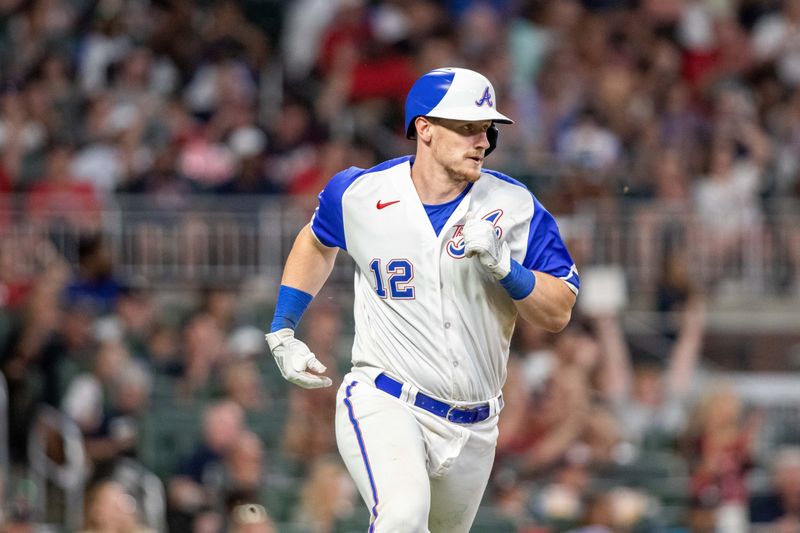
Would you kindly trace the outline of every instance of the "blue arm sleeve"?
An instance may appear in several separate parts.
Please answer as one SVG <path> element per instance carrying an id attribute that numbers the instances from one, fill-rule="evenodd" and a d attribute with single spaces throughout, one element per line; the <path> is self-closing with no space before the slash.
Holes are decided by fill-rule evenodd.
<path id="1" fill-rule="evenodd" d="M 279 291 L 274 315 L 270 331 L 274 332 L 281 329 L 288 328 L 295 330 L 303 314 L 313 299 L 312 295 L 301 290 L 291 287 L 285 285 L 281 285 Z"/>

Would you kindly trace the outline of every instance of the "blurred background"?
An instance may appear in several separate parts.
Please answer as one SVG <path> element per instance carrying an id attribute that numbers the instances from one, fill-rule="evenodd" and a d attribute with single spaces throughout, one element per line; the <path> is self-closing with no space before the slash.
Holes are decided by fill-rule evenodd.
<path id="1" fill-rule="evenodd" d="M 502 127 L 499 146 L 486 165 L 524 181 L 556 217 L 581 274 L 583 290 L 570 327 L 556 336 L 519 323 L 511 356 L 496 466 L 473 532 L 800 532 L 800 0 L 0 0 L 0 404 L 0 524 L 3 532 L 252 532 L 337 533 L 366 530 L 368 515 L 336 453 L 333 430 L 335 389 L 304 391 L 282 381 L 264 343 L 282 266 L 296 231 L 309 220 L 320 190 L 332 174 L 351 165 L 365 168 L 415 149 L 402 135 L 403 99 L 415 78 L 434 67 L 462 66 L 479 70 L 494 82 L 501 110 L 517 123 Z M 335 272 L 302 321 L 300 336 L 328 367 L 336 385 L 347 370 L 352 336 L 352 262 L 341 253 Z"/>

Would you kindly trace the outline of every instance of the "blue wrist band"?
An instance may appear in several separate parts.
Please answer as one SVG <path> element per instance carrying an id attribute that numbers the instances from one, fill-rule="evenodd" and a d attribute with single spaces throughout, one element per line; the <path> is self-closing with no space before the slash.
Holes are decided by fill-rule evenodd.
<path id="1" fill-rule="evenodd" d="M 270 331 L 274 332 L 281 329 L 288 328 L 295 330 L 303 314 L 314 297 L 310 294 L 295 288 L 284 285 L 281 285 L 279 291 L 274 315 Z"/>
<path id="2" fill-rule="evenodd" d="M 508 275 L 499 281 L 500 283 L 514 300 L 521 300 L 528 296 L 534 289 L 536 282 L 536 278 L 532 271 L 524 267 L 514 259 L 511 259 L 511 269 Z"/>

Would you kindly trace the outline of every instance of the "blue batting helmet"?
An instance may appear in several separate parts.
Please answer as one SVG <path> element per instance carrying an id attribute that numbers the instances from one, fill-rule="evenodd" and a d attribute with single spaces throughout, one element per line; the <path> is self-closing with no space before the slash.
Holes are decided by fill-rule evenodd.
<path id="1" fill-rule="evenodd" d="M 512 120 L 497 111 L 495 91 L 491 83 L 483 74 L 467 69 L 459 68 L 440 68 L 428 72 L 415 82 L 408 94 L 405 106 L 405 132 L 408 139 L 417 138 L 413 120 L 420 116 L 472 121 L 490 120 L 494 123 L 502 123 L 513 124 Z M 487 153 L 494 149 L 498 131 L 493 127 L 489 133 L 491 146 Z"/>

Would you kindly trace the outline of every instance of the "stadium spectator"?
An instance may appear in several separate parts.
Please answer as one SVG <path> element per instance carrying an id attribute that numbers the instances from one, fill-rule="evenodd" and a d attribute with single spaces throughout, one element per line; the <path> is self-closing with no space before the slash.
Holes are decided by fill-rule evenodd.
<path id="1" fill-rule="evenodd" d="M 285 187 L 293 177 L 308 169 L 314 161 L 319 134 L 315 118 L 308 107 L 300 98 L 287 93 L 274 121 L 267 130 L 267 146 L 266 163 L 267 167 L 273 170 L 276 182 L 279 187 Z"/>
<path id="2" fill-rule="evenodd" d="M 772 476 L 769 490 L 764 494 L 754 495 L 750 498 L 749 509 L 750 521 L 755 524 L 773 524 L 776 529 L 787 531 L 800 529 L 800 449 L 795 446 L 787 446 L 777 449 L 772 459 L 771 472 Z"/>
<path id="3" fill-rule="evenodd" d="M 182 368 L 179 349 L 179 334 L 176 329 L 160 321 L 154 324 L 147 337 L 145 349 L 146 359 L 156 376 L 167 376 L 170 380 L 170 385 L 180 375 Z"/>
<path id="4" fill-rule="evenodd" d="M 289 391 L 287 419 L 282 432 L 282 450 L 285 457 L 293 461 L 300 470 L 305 471 L 315 459 L 329 455 L 335 451 L 335 435 L 332 414 L 335 407 L 335 389 L 332 393 L 329 388 L 310 391 L 297 391 L 293 389 Z"/>
<path id="5" fill-rule="evenodd" d="M 28 180 L 33 178 L 27 174 L 32 172 L 26 164 L 30 155 L 40 153 L 44 149 L 47 141 L 47 133 L 44 126 L 28 115 L 24 100 L 24 92 L 17 87 L 6 87 L 0 94 L 0 145 L 2 156 L 3 183 L 4 193 L 19 189 L 28 184 Z M 43 169 L 36 169 L 37 173 Z"/>
<path id="6" fill-rule="evenodd" d="M 624 421 L 622 428 L 628 441 L 640 446 L 650 439 L 657 441 L 674 439 L 684 428 L 687 421 L 687 400 L 693 384 L 701 352 L 705 325 L 705 303 L 696 297 L 686 305 L 681 317 L 679 335 L 666 358 L 666 368 L 662 370 L 661 365 L 633 360 L 617 317 L 612 314 L 595 316 L 593 320 L 599 342 L 602 348 L 601 380 L 603 393 L 611 404 L 618 418 Z"/>
<path id="7" fill-rule="evenodd" d="M 48 365 L 43 362 L 43 352 L 52 345 L 60 328 L 65 327 L 60 300 L 70 272 L 64 261 L 46 241 L 35 239 L 30 244 L 35 245 L 16 258 L 40 261 L 40 271 L 34 274 L 30 281 L 31 288 L 21 306 L 19 319 L 8 332 L 0 357 L 0 364 L 9 389 L 9 429 L 12 461 L 24 462 L 26 457 L 27 437 L 38 404 L 48 400 L 57 406 L 61 395 L 53 369 L 52 357 L 47 359 Z M 38 385 L 45 375 L 45 381 L 54 389 L 42 391 Z M 66 349 L 57 354 L 69 353 Z M 21 244 L 21 251 L 28 247 Z M 39 258 L 33 253 L 37 249 Z"/>
<path id="8" fill-rule="evenodd" d="M 98 482 L 88 489 L 87 497 L 85 527 L 80 533 L 154 533 L 152 529 L 143 526 L 138 516 L 138 505 L 135 499 L 125 491 L 124 487 L 115 481 L 106 480 Z"/>
<path id="9" fill-rule="evenodd" d="M 135 285 L 143 282 L 134 281 L 134 286 L 123 286 L 117 299 L 114 313 L 109 319 L 109 327 L 113 328 L 113 334 L 118 334 L 127 347 L 135 357 L 144 359 L 148 357 L 147 338 L 153 330 L 158 319 L 158 309 L 152 293 L 148 288 L 135 286 Z"/>
<path id="10" fill-rule="evenodd" d="M 252 195 L 265 195 L 281 193 L 285 190 L 275 183 L 269 172 L 264 155 L 266 151 L 267 139 L 265 133 L 255 126 L 247 125 L 239 127 L 230 133 L 228 142 L 237 160 L 237 170 L 234 177 L 217 188 L 216 192 L 221 194 Z"/>
<path id="11" fill-rule="evenodd" d="M 152 156 L 152 161 L 149 167 L 136 172 L 125 182 L 119 184 L 117 192 L 121 194 L 145 194 L 152 201 L 154 206 L 164 209 L 172 208 L 182 205 L 186 202 L 186 196 L 192 192 L 192 184 L 182 176 L 178 170 L 174 154 L 177 149 L 177 143 L 172 142 L 155 150 Z M 175 112 L 170 115 L 180 115 L 176 120 L 189 120 L 181 115 L 184 110 L 176 110 L 177 105 L 173 105 L 169 108 Z"/>
<path id="12" fill-rule="evenodd" d="M 91 100 L 86 115 L 85 129 L 81 134 L 81 145 L 76 151 L 70 167 L 77 180 L 91 185 L 101 199 L 108 199 L 119 185 L 129 180 L 129 176 L 134 170 L 136 151 L 143 125 L 142 120 L 135 106 L 125 104 L 115 105 L 108 93 L 95 95 Z"/>
<path id="13" fill-rule="evenodd" d="M 200 311 L 208 314 L 215 322 L 217 326 L 223 333 L 230 333 L 235 325 L 235 313 L 236 295 L 234 291 L 229 289 L 218 287 L 209 287 L 203 293 L 200 307 Z"/>
<path id="14" fill-rule="evenodd" d="M 591 179 L 600 180 L 613 171 L 619 160 L 620 154 L 620 142 L 614 133 L 603 125 L 597 111 L 589 107 L 580 111 L 573 126 L 568 128 L 558 142 L 557 153 L 562 160 L 578 168 L 591 172 Z"/>
<path id="15" fill-rule="evenodd" d="M 758 20 L 753 30 L 752 40 L 756 58 L 762 62 L 774 64 L 782 82 L 791 87 L 800 87 L 800 39 L 797 34 L 800 27 L 800 3 L 796 0 L 784 0 L 780 11 L 775 13 L 768 13 Z"/>
<path id="16" fill-rule="evenodd" d="M 743 242 L 762 239 L 763 214 L 758 195 L 763 187 L 764 170 L 772 153 L 771 141 L 756 120 L 755 110 L 749 95 L 740 87 L 722 87 L 716 96 L 714 103 L 713 129 L 707 164 L 703 175 L 695 183 L 695 207 L 700 219 L 704 244 L 703 249 L 707 254 L 705 259 L 714 272 L 728 261 Z"/>
<path id="17" fill-rule="evenodd" d="M 312 167 L 296 175 L 288 187 L 288 192 L 295 195 L 317 195 L 323 189 L 329 178 L 341 169 L 347 167 L 347 162 L 351 161 L 348 144 L 340 141 L 331 141 L 323 144 L 316 162 Z"/>
<path id="18" fill-rule="evenodd" d="M 258 435 L 246 430 L 227 453 L 224 458 L 224 474 L 223 485 L 224 493 L 229 497 L 236 494 L 248 494 L 260 496 L 259 501 L 263 499 L 265 491 L 268 486 L 264 446 Z"/>
<path id="19" fill-rule="evenodd" d="M 84 443 L 89 457 L 94 462 L 95 472 L 102 474 L 111 470 L 119 459 L 126 457 L 134 458 L 138 456 L 137 448 L 140 436 L 140 420 L 149 404 L 152 381 L 150 374 L 141 363 L 128 358 L 116 371 L 108 384 L 111 400 L 105 408 L 100 422 L 94 427 L 84 433 Z"/>
<path id="20" fill-rule="evenodd" d="M 490 498 L 492 508 L 495 515 L 510 522 L 514 527 L 521 528 L 530 521 L 530 515 L 529 508 L 531 496 L 531 487 L 521 480 L 513 468 L 504 467 L 495 472 L 490 479 L 490 483 L 487 493 Z"/>
<path id="21" fill-rule="evenodd" d="M 98 315 L 103 315 L 113 311 L 124 288 L 119 280 L 114 277 L 112 253 L 110 246 L 106 238 L 99 234 L 83 236 L 78 243 L 78 254 L 79 270 L 67 288 L 66 299 L 70 305 L 85 305 L 93 310 Z"/>
<path id="22" fill-rule="evenodd" d="M 269 46 L 266 35 L 248 20 L 239 3 L 231 0 L 224 0 L 215 4 L 201 29 L 204 41 L 213 45 L 223 45 L 229 47 L 246 59 L 248 67 L 257 72 L 268 60 Z"/>
<path id="23" fill-rule="evenodd" d="M 17 312 L 23 307 L 27 297 L 33 288 L 31 277 L 26 271 L 25 264 L 29 256 L 26 249 L 30 243 L 26 243 L 23 239 L 13 238 L 0 239 L 0 309 Z"/>
<path id="24" fill-rule="evenodd" d="M 226 398 L 233 400 L 245 411 L 254 413 L 263 412 L 266 408 L 268 403 L 258 366 L 252 359 L 237 359 L 227 362 L 221 370 L 222 376 L 222 387 Z M 263 335 L 258 337 L 263 340 Z"/>
<path id="25" fill-rule="evenodd" d="M 650 334 L 622 330 L 622 313 L 593 317 L 591 327 L 568 330 L 558 340 L 519 325 L 521 343 L 509 366 L 499 462 L 500 471 L 520 469 L 521 477 L 499 489 L 495 503 L 522 528 L 530 525 L 532 508 L 543 501 L 559 512 L 572 509 L 585 526 L 610 527 L 611 497 L 591 490 L 601 462 L 625 471 L 633 442 L 664 446 L 675 439 L 691 403 L 694 368 L 705 361 L 729 369 L 735 355 L 759 353 L 758 365 L 790 367 L 793 340 L 741 342 L 710 327 L 708 357 L 699 358 L 706 319 L 692 287 L 708 287 L 710 312 L 728 304 L 712 289 L 733 277 L 760 298 L 767 294 L 788 298 L 800 288 L 800 235 L 792 202 L 800 198 L 800 0 L 645 2 L 557 0 L 524 1 L 340 0 L 174 2 L 9 0 L 0 5 L 0 367 L 8 384 L 12 477 L 27 470 L 27 432 L 41 402 L 63 407 L 82 426 L 91 456 L 138 455 L 156 439 L 135 441 L 115 414 L 123 401 L 135 415 L 147 404 L 148 372 L 154 372 L 153 408 L 197 408 L 223 397 L 228 405 L 271 416 L 267 408 L 288 406 L 287 428 L 267 440 L 300 468 L 276 468 L 282 491 L 304 482 L 312 461 L 334 451 L 327 393 L 284 396 L 283 387 L 262 391 L 263 333 L 241 345 L 236 327 L 271 313 L 239 298 L 238 280 L 216 274 L 214 260 L 225 261 L 245 239 L 226 238 L 228 224 L 259 213 L 258 228 L 248 227 L 277 254 L 287 218 L 284 206 L 313 205 L 315 192 L 346 160 L 362 168 L 410 149 L 401 130 L 403 95 L 416 74 L 447 64 L 489 72 L 517 123 L 501 137 L 489 167 L 522 177 L 556 214 L 580 269 L 597 262 L 624 263 L 637 327 L 651 324 L 666 348 L 652 365 L 641 351 Z M 714 531 L 726 516 L 742 516 L 747 424 L 724 415 L 698 416 L 692 427 L 694 494 L 685 523 L 695 531 Z M 271 531 L 270 518 L 225 522 L 224 491 L 210 494 L 194 480 L 181 491 L 186 516 L 171 499 L 171 530 Z M 777 455 L 771 495 L 752 498 L 753 519 L 770 530 L 795 530 L 792 453 Z M 342 370 L 342 312 L 333 305 L 305 318 L 312 350 L 332 369 Z M 240 433 L 235 451 L 217 452 L 209 479 L 233 470 L 255 475 L 259 447 L 249 433 Z M 223 205 L 236 217 L 206 217 L 194 193 L 204 193 L 207 206 Z M 763 322 L 773 328 L 792 319 L 793 301 Z M 88 255 L 83 238 L 102 231 L 113 238 Z M 156 286 L 127 278 L 137 267 L 155 276 Z M 241 494 L 227 495 L 242 505 L 261 501 Z M 109 265 L 111 243 L 126 261 Z M 205 294 L 199 286 L 220 286 L 220 295 Z M 112 426 L 120 425 L 123 438 L 113 444 Z M 34 528 L 25 515 L 11 527 Z M 268 292 L 275 280 L 261 278 L 258 286 Z M 80 254 L 81 272 L 69 274 Z M 714 351 L 731 341 L 737 350 Z M 726 501 L 706 495 L 721 489 Z M 136 369 L 121 378 L 115 368 Z M 266 204 L 263 196 L 287 194 Z M 670 495 L 663 512 L 675 511 Z M 589 502 L 593 519 L 579 505 Z M 173 428 L 154 428 L 157 437 Z"/>
<path id="26" fill-rule="evenodd" d="M 753 412 L 745 420 L 742 402 L 738 395 L 730 386 L 719 385 L 712 389 L 695 405 L 683 436 L 683 448 L 690 465 L 692 479 L 690 489 L 692 498 L 704 508 L 713 510 L 715 527 L 728 531 L 746 531 L 747 515 L 748 489 L 745 477 L 753 465 L 754 447 L 761 423 L 761 416 Z"/>
<path id="27" fill-rule="evenodd" d="M 59 323 L 47 336 L 45 341 L 33 357 L 39 374 L 44 381 L 43 400 L 50 405 L 56 406 L 60 404 L 60 400 L 65 391 L 66 384 L 70 378 L 84 368 L 88 367 L 95 349 L 95 341 L 92 329 L 96 317 L 95 308 L 79 303 L 57 309 Z"/>
<path id="28" fill-rule="evenodd" d="M 70 166 L 75 152 L 71 146 L 62 143 L 51 146 L 47 153 L 47 160 L 45 172 L 41 179 L 31 186 L 28 197 L 27 210 L 31 218 L 46 228 L 55 228 L 64 223 L 71 228 L 89 231 L 97 231 L 100 225 L 101 205 L 95 190 L 90 183 L 80 181 L 71 173 Z"/>
<path id="29" fill-rule="evenodd" d="M 560 334 L 549 350 L 527 353 L 524 362 L 512 362 L 504 394 L 506 405 L 501 423 L 498 444 L 498 457 L 515 462 L 522 473 L 530 475 L 566 464 L 604 463 L 610 460 L 619 437 L 618 424 L 605 407 L 592 398 L 590 384 L 597 365 L 599 353 L 597 342 L 583 327 L 574 324 Z"/>
<path id="30" fill-rule="evenodd" d="M 642 269 L 638 271 L 641 282 L 650 283 L 656 282 L 659 292 L 656 305 L 659 311 L 671 310 L 671 303 L 665 305 L 662 289 L 686 291 L 688 288 L 685 269 L 680 269 L 685 261 L 685 251 L 677 250 L 673 243 L 688 231 L 687 222 L 680 215 L 691 201 L 692 180 L 684 153 L 672 148 L 660 148 L 644 163 L 647 169 L 642 171 L 646 178 L 637 184 L 641 189 L 637 192 L 652 200 L 638 204 L 634 208 L 634 218 L 637 229 L 637 259 L 641 264 L 659 265 L 661 269 L 659 278 L 653 279 L 653 273 Z"/>
<path id="31" fill-rule="evenodd" d="M 244 414 L 241 408 L 230 400 L 224 400 L 209 406 L 203 414 L 202 440 L 192 454 L 181 461 L 175 475 L 169 480 L 168 495 L 170 510 L 170 528 L 182 531 L 192 531 L 194 527 L 203 527 L 203 524 L 215 523 L 221 520 L 219 514 L 212 512 L 219 503 L 212 500 L 211 486 L 206 482 L 217 476 L 225 456 L 234 448 L 245 433 Z"/>
<path id="32" fill-rule="evenodd" d="M 331 387 L 311 390 L 301 390 L 295 387 L 289 390 L 289 413 L 283 431 L 282 452 L 304 470 L 315 460 L 333 453 L 335 449 L 334 411 L 336 402 L 336 390 Z M 342 378 L 337 369 L 342 362 L 340 347 L 340 340 L 342 325 L 341 309 L 332 298 L 328 299 L 323 295 L 306 313 L 307 324 L 312 325 L 305 333 L 306 345 L 328 369 L 328 374 L 335 381 Z"/>
<path id="33" fill-rule="evenodd" d="M 230 526 L 227 530 L 227 533 L 277 533 L 274 524 L 263 506 L 251 503 L 245 503 L 235 506 L 231 512 L 230 521 Z"/>
<path id="34" fill-rule="evenodd" d="M 125 347 L 117 341 L 107 341 L 99 345 L 93 356 L 89 371 L 82 372 L 74 377 L 69 383 L 64 395 L 61 406 L 64 412 L 72 418 L 84 433 L 89 433 L 95 431 L 103 421 L 105 406 L 109 403 L 106 398 L 114 379 L 129 360 L 130 356 Z"/>
<path id="35" fill-rule="evenodd" d="M 176 385 L 176 391 L 180 399 L 187 402 L 212 396 L 214 389 L 218 384 L 215 380 L 219 377 L 216 373 L 223 363 L 227 353 L 224 335 L 217 322 L 211 315 L 206 312 L 198 311 L 187 319 L 182 332 L 182 348 L 180 377 Z"/>
<path id="36" fill-rule="evenodd" d="M 354 511 L 356 492 L 355 487 L 343 466 L 338 460 L 328 457 L 319 457 L 311 463 L 308 476 L 300 492 L 300 499 L 296 514 L 296 519 L 298 523 L 312 533 L 334 533 L 337 521 L 347 519 Z"/>

